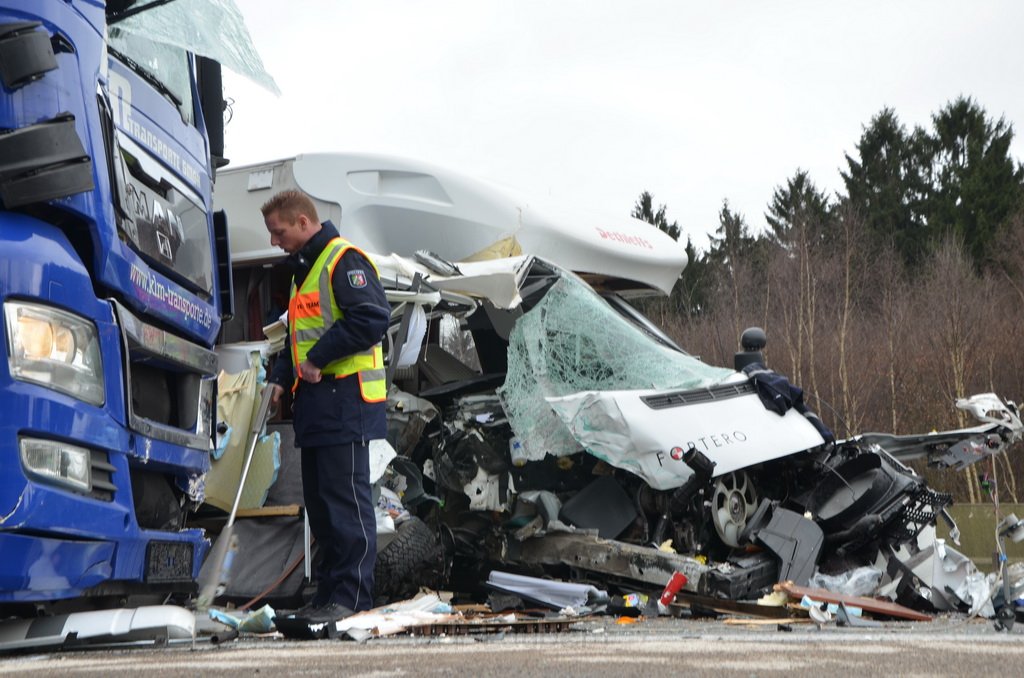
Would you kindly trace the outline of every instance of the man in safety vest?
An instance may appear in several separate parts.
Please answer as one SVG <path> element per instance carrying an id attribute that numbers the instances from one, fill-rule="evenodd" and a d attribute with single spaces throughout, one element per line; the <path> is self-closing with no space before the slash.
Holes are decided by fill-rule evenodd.
<path id="1" fill-rule="evenodd" d="M 368 441 L 386 437 L 386 386 L 381 343 L 389 322 L 390 310 L 375 266 L 366 254 L 342 238 L 330 220 L 320 224 L 312 199 L 298 191 L 282 191 L 260 207 L 273 245 L 286 250 L 293 275 L 288 313 L 288 346 L 279 356 L 269 381 L 274 405 L 278 403 L 286 387 L 292 389 L 295 443 L 301 450 L 301 468 L 305 509 L 322 559 L 315 572 L 317 591 L 311 602 L 294 615 L 315 622 L 329 622 L 372 607 L 373 573 L 376 554 L 376 525 L 369 478 Z"/>

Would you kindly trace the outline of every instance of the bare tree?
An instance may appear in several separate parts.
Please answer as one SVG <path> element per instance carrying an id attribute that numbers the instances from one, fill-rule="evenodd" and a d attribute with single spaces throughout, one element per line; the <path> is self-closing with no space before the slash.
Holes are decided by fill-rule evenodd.
<path id="1" fill-rule="evenodd" d="M 975 273 L 970 259 L 964 247 L 957 240 L 948 240 L 937 249 L 930 261 L 930 269 L 921 286 L 921 309 L 924 314 L 920 321 L 928 328 L 934 355 L 939 361 L 937 375 L 949 401 L 966 396 L 968 381 L 977 364 L 977 346 L 986 313 L 987 282 Z M 967 469 L 964 474 L 971 503 L 981 499 L 981 488 L 973 471 Z M 956 411 L 956 425 L 964 426 L 966 422 L 963 411 Z"/>

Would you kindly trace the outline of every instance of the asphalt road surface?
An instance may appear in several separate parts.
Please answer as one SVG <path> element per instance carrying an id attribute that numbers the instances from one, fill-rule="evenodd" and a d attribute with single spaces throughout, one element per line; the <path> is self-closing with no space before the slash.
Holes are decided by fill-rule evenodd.
<path id="1" fill-rule="evenodd" d="M 514 633 L 443 637 L 387 637 L 360 643 L 348 640 L 291 641 L 275 637 L 249 637 L 219 645 L 199 642 L 160 648 L 144 647 L 14 655 L 0 658 L 0 675 L 41 676 L 144 676 L 148 678 L 191 676 L 348 676 L 372 678 L 391 676 L 544 676 L 558 678 L 566 676 L 820 676 L 842 678 L 862 676 L 1019 676 L 1024 665 L 1024 624 L 1008 632 L 997 632 L 986 620 L 942 619 L 925 623 L 895 622 L 867 630 L 792 623 L 782 630 L 773 622 L 751 627 L 718 621 L 652 619 L 622 627 L 609 618 L 594 622 L 581 622 L 562 632 L 537 634 Z"/>

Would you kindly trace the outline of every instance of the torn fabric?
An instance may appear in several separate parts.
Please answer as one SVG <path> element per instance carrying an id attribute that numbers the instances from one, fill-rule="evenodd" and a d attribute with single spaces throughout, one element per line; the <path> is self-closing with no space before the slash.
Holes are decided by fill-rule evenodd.
<path id="1" fill-rule="evenodd" d="M 236 373 L 221 372 L 218 378 L 217 420 L 226 424 L 234 431 L 221 456 L 212 462 L 205 482 L 206 502 L 228 512 L 233 505 L 250 441 L 249 428 L 259 406 L 260 376 L 265 374 L 258 353 L 254 351 L 250 369 Z M 240 509 L 261 507 L 264 503 L 270 488 L 276 480 L 281 463 L 280 456 L 281 439 L 277 431 L 266 435 L 260 435 L 255 446 L 253 457 L 239 505 Z"/>

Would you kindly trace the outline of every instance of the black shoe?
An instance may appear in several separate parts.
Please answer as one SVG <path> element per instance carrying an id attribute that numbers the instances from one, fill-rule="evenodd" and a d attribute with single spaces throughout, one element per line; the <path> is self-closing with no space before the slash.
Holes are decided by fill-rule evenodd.
<path id="1" fill-rule="evenodd" d="M 305 618 L 310 624 L 326 623 L 335 622 L 348 617 L 354 614 L 353 610 L 339 603 L 329 603 L 329 604 L 319 607 L 310 612 Z"/>
<path id="2" fill-rule="evenodd" d="M 335 622 L 353 614 L 352 610 L 340 604 L 331 604 L 315 606 L 311 603 L 288 615 L 275 619 L 276 629 L 287 638 L 297 640 L 314 640 L 337 637 Z"/>
<path id="3" fill-rule="evenodd" d="M 289 611 L 280 611 L 278 616 L 282 617 L 297 618 L 301 618 L 303 619 L 314 613 L 326 604 L 314 600 L 297 609 Z"/>

